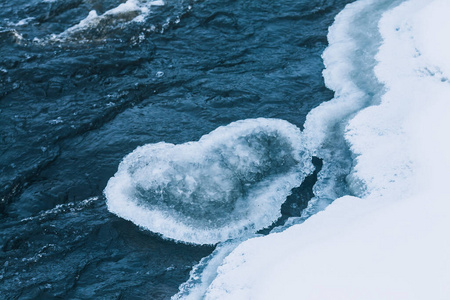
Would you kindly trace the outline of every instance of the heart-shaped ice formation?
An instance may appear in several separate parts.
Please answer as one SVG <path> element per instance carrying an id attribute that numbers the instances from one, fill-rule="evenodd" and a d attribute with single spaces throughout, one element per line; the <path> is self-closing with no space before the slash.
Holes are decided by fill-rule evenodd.
<path id="1" fill-rule="evenodd" d="M 109 210 L 119 216 L 147 229 L 160 234 L 164 237 L 189 243 L 204 244 L 211 244 L 252 233 L 270 225 L 281 215 L 280 210 L 281 205 L 294 187 L 299 186 L 305 177 L 312 171 L 311 157 L 301 144 L 301 132 L 297 127 L 283 120 L 258 118 L 240 121 L 221 127 L 202 137 L 199 141 L 176 145 L 165 143 L 149 144 L 138 148 L 123 159 L 115 176 L 110 179 L 105 190 Z"/>

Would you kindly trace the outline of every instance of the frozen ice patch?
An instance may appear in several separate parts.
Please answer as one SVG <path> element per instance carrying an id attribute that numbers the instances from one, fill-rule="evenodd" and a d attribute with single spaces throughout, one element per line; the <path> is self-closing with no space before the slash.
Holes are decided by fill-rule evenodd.
<path id="1" fill-rule="evenodd" d="M 176 145 L 165 143 L 149 144 L 138 148 L 123 159 L 115 176 L 108 182 L 105 193 L 109 210 L 119 216 L 129 220 L 142 227 L 162 235 L 167 238 L 190 243 L 205 244 L 212 244 L 234 238 L 248 235 L 270 225 L 281 216 L 280 207 L 293 188 L 300 185 L 303 180 L 313 169 L 309 152 L 303 147 L 301 133 L 297 127 L 283 120 L 259 118 L 240 121 L 221 127 L 202 137 L 199 141 Z"/>

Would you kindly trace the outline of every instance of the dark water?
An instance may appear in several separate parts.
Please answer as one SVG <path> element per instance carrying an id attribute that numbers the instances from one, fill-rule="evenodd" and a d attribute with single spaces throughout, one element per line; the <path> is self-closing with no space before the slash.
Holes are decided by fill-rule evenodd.
<path id="1" fill-rule="evenodd" d="M 101 17 L 96 24 L 80 30 L 64 31 L 88 16 L 89 11 L 94 10 L 100 15 L 125 1 L 59 0 L 54 2 L 1 0 L 0 13 L 0 296 L 7 299 L 52 298 L 158 299 L 171 297 L 188 277 L 191 267 L 215 248 L 208 246 L 190 246 L 163 240 L 108 212 L 102 192 L 123 157 L 140 145 L 162 141 L 176 143 L 196 140 L 217 127 L 237 120 L 258 117 L 282 118 L 301 127 L 309 110 L 333 96 L 323 85 L 321 54 L 327 44 L 326 35 L 334 17 L 350 0 L 226 1 L 168 1 L 164 7 L 153 7 L 142 23 L 130 22 L 139 12 Z M 283 206 L 284 216 L 297 215 L 307 193 L 299 189 L 289 200 L 290 207 Z"/>

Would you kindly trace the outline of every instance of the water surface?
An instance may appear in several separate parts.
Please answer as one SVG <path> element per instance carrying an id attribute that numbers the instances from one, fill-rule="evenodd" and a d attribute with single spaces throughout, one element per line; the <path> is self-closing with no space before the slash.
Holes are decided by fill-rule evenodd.
<path id="1" fill-rule="evenodd" d="M 167 1 L 164 6 L 135 1 L 139 9 L 116 12 L 122 1 L 71 0 L 41 1 L 3 1 L 0 5 L 0 241 L 0 292 L 10 299 L 51 298 L 164 299 L 176 293 L 179 285 L 188 279 L 191 267 L 214 250 L 213 246 L 190 246 L 165 240 L 109 213 L 102 193 L 109 178 L 114 175 L 122 158 L 140 145 L 159 142 L 180 143 L 197 140 L 219 126 L 243 119 L 260 117 L 285 119 L 301 128 L 307 113 L 323 101 L 331 99 L 333 95 L 323 84 L 321 55 L 327 44 L 326 35 L 334 17 L 349 0 L 227 1 Z M 311 193 L 311 181 L 309 185 L 297 190 L 283 209 L 284 216 L 298 215 Z"/>

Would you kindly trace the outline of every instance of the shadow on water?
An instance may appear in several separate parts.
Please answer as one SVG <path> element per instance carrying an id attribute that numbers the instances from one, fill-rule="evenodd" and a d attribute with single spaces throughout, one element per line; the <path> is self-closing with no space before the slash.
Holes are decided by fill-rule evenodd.
<path id="1" fill-rule="evenodd" d="M 310 175 L 306 177 L 302 184 L 298 187 L 293 189 L 291 195 L 287 197 L 286 201 L 282 204 L 281 208 L 281 212 L 282 216 L 269 227 L 259 231 L 258 233 L 266 235 L 270 233 L 273 228 L 284 225 L 287 219 L 291 217 L 300 217 L 303 210 L 307 207 L 309 200 L 314 197 L 313 187 L 317 180 L 317 175 L 320 171 L 322 167 L 322 160 L 316 157 L 313 157 L 312 162 L 315 168 L 314 172 Z"/>

